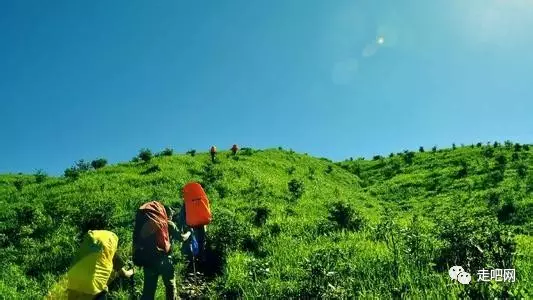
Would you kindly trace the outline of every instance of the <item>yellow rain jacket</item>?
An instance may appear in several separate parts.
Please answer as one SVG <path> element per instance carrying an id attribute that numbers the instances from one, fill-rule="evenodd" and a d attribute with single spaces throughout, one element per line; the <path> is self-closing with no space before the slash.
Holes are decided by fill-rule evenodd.
<path id="1" fill-rule="evenodd" d="M 118 243 L 118 238 L 116 234 L 112 232 L 104 230 L 91 230 L 87 235 L 83 241 L 81 247 L 73 264 L 68 273 L 68 289 L 78 292 L 91 295 L 95 295 L 107 289 L 107 283 L 113 271 L 113 258 L 117 249 Z"/>

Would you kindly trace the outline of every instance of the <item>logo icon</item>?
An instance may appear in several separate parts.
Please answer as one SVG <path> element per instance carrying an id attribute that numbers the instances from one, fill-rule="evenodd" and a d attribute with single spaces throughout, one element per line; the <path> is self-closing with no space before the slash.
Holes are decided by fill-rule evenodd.
<path id="1" fill-rule="evenodd" d="M 467 272 L 465 272 L 464 268 L 461 266 L 454 266 L 449 269 L 449 275 L 452 280 L 456 280 L 460 283 L 465 285 L 470 283 L 471 281 L 471 275 Z"/>

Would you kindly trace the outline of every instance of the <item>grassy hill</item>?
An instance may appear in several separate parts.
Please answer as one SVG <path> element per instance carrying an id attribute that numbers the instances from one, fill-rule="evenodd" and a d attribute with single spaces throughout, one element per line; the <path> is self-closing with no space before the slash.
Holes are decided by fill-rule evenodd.
<path id="1" fill-rule="evenodd" d="M 42 175 L 0 175 L 0 259 L 4 266 L 0 271 L 0 294 L 7 298 L 33 298 L 55 293 L 64 286 L 64 275 L 84 233 L 91 228 L 103 226 L 117 233 L 120 239 L 119 251 L 125 258 L 130 256 L 133 219 L 136 208 L 148 200 L 157 199 L 167 204 L 180 205 L 180 188 L 189 181 L 199 181 L 206 189 L 212 204 L 214 219 L 208 230 L 211 271 L 203 295 L 208 296 L 279 298 L 296 297 L 346 298 L 352 296 L 375 298 L 407 297 L 420 298 L 512 296 L 533 297 L 533 192 L 532 153 L 528 146 L 508 144 L 480 145 L 422 152 L 403 152 L 386 158 L 377 156 L 371 161 L 359 159 L 336 163 L 279 149 L 241 151 L 236 158 L 223 151 L 214 165 L 206 153 L 191 155 L 172 155 L 167 151 L 147 162 L 136 161 L 89 170 L 74 168 L 67 172 L 68 178 L 47 177 Z M 476 281 L 478 269 L 515 268 L 517 273 L 515 283 L 473 283 L 465 286 L 450 281 L 446 271 L 452 265 L 463 265 Z M 128 287 L 118 285 L 111 295 L 118 299 L 128 299 Z M 142 288 L 142 271 L 136 277 L 136 291 Z M 178 277 L 183 278 L 183 265 L 178 264 Z M 160 286 L 158 296 L 164 295 Z"/>

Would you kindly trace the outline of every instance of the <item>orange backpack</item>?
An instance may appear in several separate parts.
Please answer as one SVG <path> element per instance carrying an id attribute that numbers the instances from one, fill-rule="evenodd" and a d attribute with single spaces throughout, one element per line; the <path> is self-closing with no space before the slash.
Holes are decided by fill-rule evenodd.
<path id="1" fill-rule="evenodd" d="M 206 225 L 210 223 L 212 218 L 208 199 L 206 194 L 200 184 L 195 182 L 192 182 L 185 185 L 183 189 L 183 193 L 185 210 L 186 220 L 186 224 L 191 227 L 194 227 Z"/>
<path id="2" fill-rule="evenodd" d="M 170 242 L 168 228 L 168 221 L 165 209 L 163 205 L 155 200 L 142 205 L 137 212 L 134 228 L 133 237 L 133 261 L 136 266 L 148 266 L 157 262 L 161 254 L 166 254 L 170 252 Z"/>

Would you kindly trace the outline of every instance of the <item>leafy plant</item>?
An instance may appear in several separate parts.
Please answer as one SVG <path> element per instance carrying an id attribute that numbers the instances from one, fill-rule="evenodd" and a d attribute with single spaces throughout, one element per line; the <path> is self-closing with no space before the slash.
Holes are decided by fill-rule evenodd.
<path id="1" fill-rule="evenodd" d="M 145 162 L 145 163 L 150 161 L 152 159 L 153 155 L 151 151 L 151 150 L 144 148 L 139 151 L 139 155 L 138 156 L 141 161 Z"/>
<path id="2" fill-rule="evenodd" d="M 34 173 L 35 181 L 38 184 L 44 182 L 48 176 L 43 170 L 37 170 L 35 174 Z"/>
<path id="3" fill-rule="evenodd" d="M 305 191 L 305 189 L 303 181 L 297 179 L 293 179 L 288 182 L 288 189 L 292 196 L 292 199 L 295 200 L 300 199 L 304 193 Z"/>
<path id="4" fill-rule="evenodd" d="M 99 158 L 99 159 L 94 160 L 91 162 L 91 166 L 95 169 L 99 169 L 105 167 L 107 164 L 107 160 L 103 158 Z"/>

